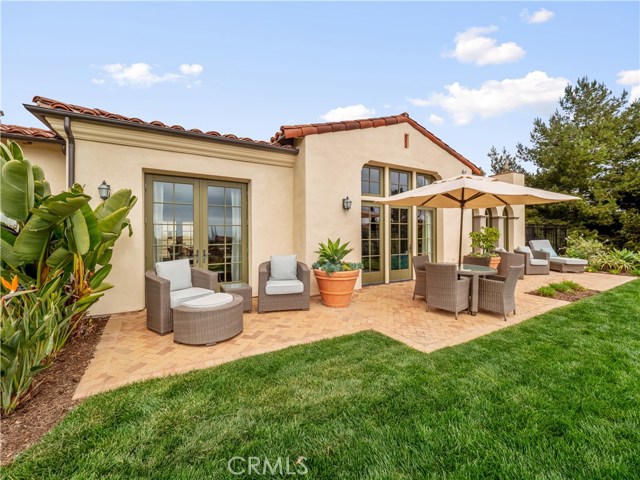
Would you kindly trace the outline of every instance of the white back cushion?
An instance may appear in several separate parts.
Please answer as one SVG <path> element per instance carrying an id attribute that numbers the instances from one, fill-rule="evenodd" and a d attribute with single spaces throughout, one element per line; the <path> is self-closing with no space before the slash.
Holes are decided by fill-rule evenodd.
<path id="1" fill-rule="evenodd" d="M 164 262 L 157 262 L 155 265 L 156 274 L 160 277 L 170 281 L 170 291 L 180 290 L 193 287 L 192 286 L 190 265 L 188 259 L 177 260 Z"/>
<path id="2" fill-rule="evenodd" d="M 527 253 L 530 255 L 532 254 L 531 250 L 529 247 L 525 246 L 518 246 L 515 251 L 521 253 Z"/>
<path id="3" fill-rule="evenodd" d="M 289 255 L 287 256 L 270 256 L 270 280 L 297 280 L 297 255 Z"/>

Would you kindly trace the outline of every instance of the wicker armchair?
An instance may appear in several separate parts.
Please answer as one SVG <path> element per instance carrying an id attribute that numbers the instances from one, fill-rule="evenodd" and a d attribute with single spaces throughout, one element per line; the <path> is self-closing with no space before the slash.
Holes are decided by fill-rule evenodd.
<path id="1" fill-rule="evenodd" d="M 506 321 L 506 313 L 511 312 L 516 313 L 515 290 L 518 279 L 524 269 L 524 265 L 514 266 L 509 267 L 509 271 L 504 281 L 480 278 L 479 280 L 478 301 L 478 308 L 480 309 L 503 314 L 504 320 Z"/>
<path id="2" fill-rule="evenodd" d="M 484 257 L 469 255 L 465 255 L 463 258 L 463 264 L 470 264 L 488 267 L 490 267 L 491 257 Z"/>
<path id="3" fill-rule="evenodd" d="M 425 264 L 430 262 L 430 255 L 426 254 L 427 255 L 413 256 L 412 259 L 413 267 L 415 275 L 415 283 L 413 295 L 413 300 L 416 296 L 426 297 L 426 279 Z"/>
<path id="4" fill-rule="evenodd" d="M 164 335 L 173 331 L 173 315 L 171 307 L 170 286 L 170 281 L 164 278 L 159 277 L 154 270 L 150 270 L 145 273 L 145 291 L 147 322 L 147 328 L 161 335 Z M 193 286 L 217 292 L 219 292 L 218 281 L 218 273 L 202 269 L 191 267 L 191 279 Z"/>
<path id="5" fill-rule="evenodd" d="M 266 292 L 266 285 L 271 275 L 270 266 L 270 262 L 265 262 L 259 265 L 258 313 L 264 313 L 272 311 L 295 310 L 309 310 L 310 302 L 310 270 L 308 266 L 301 262 L 297 262 L 297 279 L 303 283 L 304 289 L 302 293 L 289 294 L 269 295 Z"/>
<path id="6" fill-rule="evenodd" d="M 531 250 L 527 247 L 524 251 L 515 250 L 515 253 L 524 257 L 524 274 L 527 275 L 538 275 L 536 274 L 548 275 L 550 268 L 550 254 L 546 252 Z M 542 260 L 546 261 L 546 265 L 541 262 L 537 262 L 534 260 Z M 532 260 L 534 261 L 532 265 Z"/>
<path id="7" fill-rule="evenodd" d="M 449 311 L 454 312 L 456 320 L 458 317 L 458 312 L 469 308 L 470 278 L 463 278 L 458 280 L 457 269 L 457 265 L 452 263 L 429 263 L 425 265 L 427 290 L 427 295 L 426 299 L 428 312 L 430 306 Z"/>

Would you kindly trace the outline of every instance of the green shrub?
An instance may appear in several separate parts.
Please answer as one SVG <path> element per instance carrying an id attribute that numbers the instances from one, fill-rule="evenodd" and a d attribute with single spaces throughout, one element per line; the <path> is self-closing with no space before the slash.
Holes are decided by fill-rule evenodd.
<path id="1" fill-rule="evenodd" d="M 552 298 L 556 296 L 557 291 L 550 285 L 546 286 L 543 286 L 538 288 L 536 291 L 539 295 Z"/>
<path id="2" fill-rule="evenodd" d="M 590 261 L 591 258 L 601 254 L 606 251 L 607 248 L 603 242 L 595 238 L 586 238 L 581 235 L 569 235 L 566 240 L 567 244 L 566 251 L 566 255 L 570 257 L 585 259 Z"/>
<path id="3" fill-rule="evenodd" d="M 580 291 L 584 291 L 585 287 L 573 281 L 566 280 L 561 282 L 547 285 L 552 288 L 558 292 L 564 293 L 569 292 Z"/>
<path id="4" fill-rule="evenodd" d="M 362 268 L 363 264 L 359 262 L 347 262 L 343 260 L 353 249 L 348 247 L 350 242 L 342 244 L 339 238 L 335 241 L 328 239 L 327 243 L 319 242 L 319 250 L 314 252 L 319 255 L 317 261 L 313 263 L 312 268 L 325 271 L 329 276 L 334 272 L 357 270 Z"/>
<path id="5" fill-rule="evenodd" d="M 0 397 L 2 410 L 7 416 L 16 408 L 33 383 L 34 376 L 49 364 L 62 347 L 86 312 L 111 286 L 104 281 L 110 272 L 113 246 L 125 228 L 131 229 L 127 216 L 137 199 L 129 190 L 119 190 L 94 210 L 87 204 L 91 199 L 78 184 L 58 195 L 51 195 L 50 188 L 41 168 L 25 159 L 22 150 L 15 142 L 9 141 L 6 146 L 0 143 L 0 158 L 2 166 L 0 198 L 2 214 L 13 222 L 2 223 L 0 241 L 0 273 L 3 289 L 0 307 Z"/>
<path id="6" fill-rule="evenodd" d="M 612 273 L 624 273 L 631 272 L 639 268 L 640 268 L 640 254 L 624 249 L 621 250 L 613 249 L 609 251 L 595 256 L 589 262 L 591 266 L 601 271 L 608 271 Z"/>

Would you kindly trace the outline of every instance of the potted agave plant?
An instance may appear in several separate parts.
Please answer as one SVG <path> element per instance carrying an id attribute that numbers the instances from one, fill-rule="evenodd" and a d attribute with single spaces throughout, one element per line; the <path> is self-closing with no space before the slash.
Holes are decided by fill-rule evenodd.
<path id="1" fill-rule="evenodd" d="M 312 266 L 319 289 L 322 301 L 325 306 L 336 308 L 344 308 L 348 306 L 362 266 L 361 262 L 347 262 L 343 259 L 354 249 L 348 248 L 349 242 L 341 244 L 339 238 L 333 242 L 328 238 L 327 243 L 319 242 L 319 248 L 316 252 L 319 256 L 317 260 Z"/>
<path id="2" fill-rule="evenodd" d="M 496 227 L 485 226 L 479 231 L 470 232 L 471 246 L 475 253 L 470 254 L 473 256 L 490 257 L 491 261 L 490 266 L 493 268 L 497 268 L 501 260 L 499 254 L 495 253 L 496 244 L 500 237 L 500 232 Z"/>

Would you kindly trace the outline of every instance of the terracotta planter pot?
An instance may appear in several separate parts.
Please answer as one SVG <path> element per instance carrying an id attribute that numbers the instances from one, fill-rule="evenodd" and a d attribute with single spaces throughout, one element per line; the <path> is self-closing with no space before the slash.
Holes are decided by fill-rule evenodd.
<path id="1" fill-rule="evenodd" d="M 501 261 L 501 257 L 497 256 L 499 257 L 490 257 L 490 267 L 496 269 L 498 269 L 497 268 Z"/>
<path id="2" fill-rule="evenodd" d="M 314 269 L 314 273 L 318 286 L 323 304 L 328 307 L 337 308 L 344 308 L 349 305 L 354 288 L 361 270 L 337 272 L 333 272 L 330 277 L 326 272 L 318 269 Z"/>

